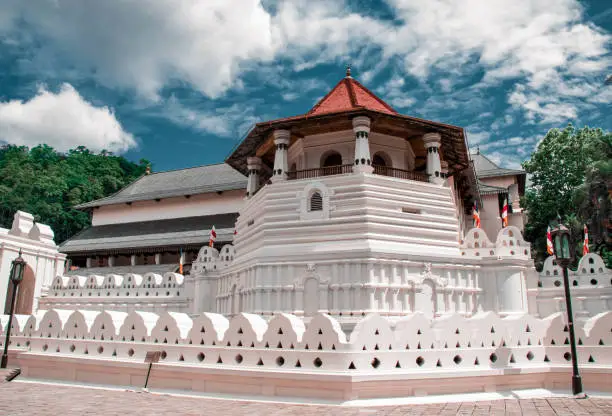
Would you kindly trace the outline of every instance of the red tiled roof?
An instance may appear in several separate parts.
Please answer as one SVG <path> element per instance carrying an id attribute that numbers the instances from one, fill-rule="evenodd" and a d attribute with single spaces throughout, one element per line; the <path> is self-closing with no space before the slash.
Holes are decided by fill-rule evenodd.
<path id="1" fill-rule="evenodd" d="M 395 110 L 357 81 L 349 76 L 347 76 L 340 81 L 337 85 L 310 110 L 306 115 L 316 115 L 365 108 L 390 114 L 398 114 Z"/>

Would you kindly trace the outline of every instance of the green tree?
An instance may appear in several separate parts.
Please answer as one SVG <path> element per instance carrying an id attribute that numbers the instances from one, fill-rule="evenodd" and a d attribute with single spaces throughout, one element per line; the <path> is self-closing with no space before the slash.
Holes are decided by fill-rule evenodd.
<path id="1" fill-rule="evenodd" d="M 24 146 L 0 146 L 0 227 L 10 227 L 15 211 L 20 210 L 32 213 L 37 221 L 50 225 L 55 233 L 55 242 L 60 243 L 90 224 L 89 215 L 85 212 L 73 209 L 75 205 L 107 196 L 117 191 L 143 174 L 149 162 L 143 159 L 137 164 L 106 151 L 97 154 L 81 146 L 66 153 L 59 153 L 49 146 L 40 145 L 30 149 Z"/>
<path id="2" fill-rule="evenodd" d="M 561 215 L 567 225 L 571 227 L 576 248 L 581 254 L 582 246 L 582 228 L 585 223 L 589 230 L 592 251 L 598 251 L 604 258 L 611 247 L 608 229 L 610 214 L 610 197 L 608 192 L 611 188 L 612 157 L 611 134 L 600 129 L 585 127 L 579 130 L 570 124 L 564 129 L 551 129 L 540 143 L 530 159 L 522 163 L 523 167 L 530 176 L 532 184 L 522 200 L 522 205 L 527 211 L 528 222 L 525 227 L 525 238 L 532 242 L 537 264 L 541 264 L 546 256 L 546 230 L 549 224 L 554 221 L 557 215 Z"/>

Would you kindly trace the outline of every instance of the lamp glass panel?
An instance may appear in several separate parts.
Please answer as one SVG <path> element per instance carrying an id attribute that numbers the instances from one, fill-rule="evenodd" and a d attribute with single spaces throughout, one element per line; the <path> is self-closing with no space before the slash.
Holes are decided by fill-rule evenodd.
<path id="1" fill-rule="evenodd" d="M 567 259 L 571 258 L 570 249 L 569 239 L 569 235 L 565 233 L 562 237 L 563 254 L 563 258 Z"/>
<path id="2" fill-rule="evenodd" d="M 562 258 L 562 253 L 561 240 L 561 236 L 557 233 L 554 238 L 554 251 L 557 257 Z"/>
<path id="3" fill-rule="evenodd" d="M 12 281 L 16 282 L 20 282 L 21 281 L 23 277 L 24 267 L 24 263 L 20 262 L 16 262 L 13 267 L 12 274 L 10 277 Z"/>

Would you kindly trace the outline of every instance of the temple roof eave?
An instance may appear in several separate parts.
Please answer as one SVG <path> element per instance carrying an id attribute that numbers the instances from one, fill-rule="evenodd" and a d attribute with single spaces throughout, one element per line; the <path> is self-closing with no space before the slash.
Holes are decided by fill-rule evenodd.
<path id="1" fill-rule="evenodd" d="M 462 171 L 470 166 L 464 130 L 460 127 L 399 114 L 392 114 L 365 108 L 359 108 L 352 110 L 326 113 L 313 115 L 309 114 L 278 119 L 265 122 L 257 123 L 242 142 L 234 149 L 225 162 L 243 174 L 247 174 L 246 158 L 255 154 L 256 150 L 268 137 L 273 130 L 280 129 L 294 130 L 318 127 L 323 123 L 337 122 L 336 130 L 340 127 L 347 129 L 351 128 L 351 119 L 364 114 L 373 120 L 372 129 L 375 132 L 381 128 L 381 122 L 387 122 L 393 124 L 404 123 L 395 127 L 399 128 L 416 127 L 421 129 L 425 132 L 439 132 L 442 136 L 442 151 L 452 171 Z"/>

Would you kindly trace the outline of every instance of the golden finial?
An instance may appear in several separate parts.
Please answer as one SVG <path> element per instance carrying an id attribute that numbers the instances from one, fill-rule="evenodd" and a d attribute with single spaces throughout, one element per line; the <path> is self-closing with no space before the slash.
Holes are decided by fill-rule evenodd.
<path id="1" fill-rule="evenodd" d="M 349 78 L 351 77 L 351 65 L 349 64 L 347 64 L 346 69 L 346 77 Z"/>

